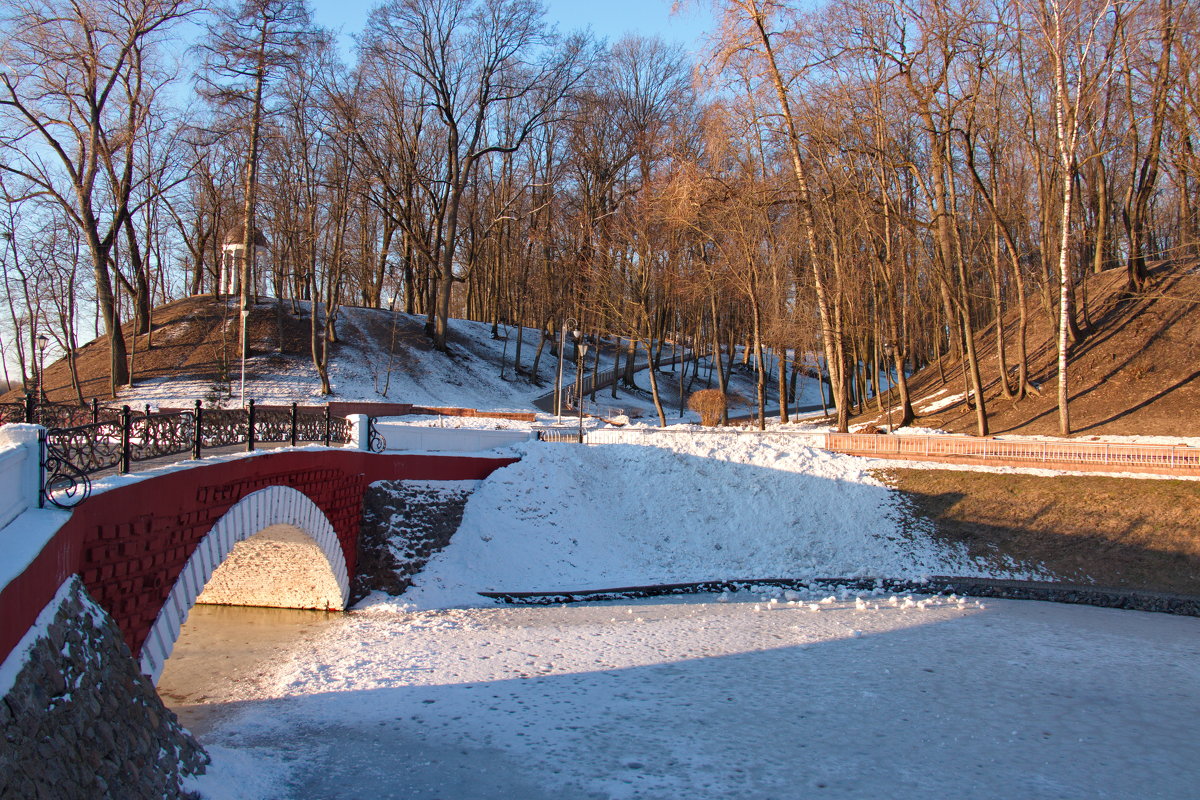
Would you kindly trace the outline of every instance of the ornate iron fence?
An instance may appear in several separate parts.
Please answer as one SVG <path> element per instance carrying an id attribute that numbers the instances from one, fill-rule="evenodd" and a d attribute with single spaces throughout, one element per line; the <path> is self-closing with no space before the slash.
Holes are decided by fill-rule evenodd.
<path id="1" fill-rule="evenodd" d="M 162 459 L 185 454 L 196 460 L 206 451 L 244 444 L 249 452 L 259 443 L 299 443 L 348 444 L 353 438 L 353 427 L 348 418 L 333 415 L 328 406 L 318 410 L 299 407 L 295 402 L 289 407 L 256 407 L 252 400 L 245 409 L 204 409 L 198 400 L 190 411 L 153 412 L 148 405 L 143 412 L 133 412 L 127 405 L 107 416 L 91 408 L 92 423 L 62 427 L 48 427 L 42 436 L 43 501 L 66 509 L 79 503 L 90 494 L 90 476 L 106 471 L 129 472 L 133 463 Z M 372 428 L 369 434 L 373 451 L 377 437 Z"/>
<path id="2" fill-rule="evenodd" d="M 384 436 L 380 434 L 376 426 L 374 417 L 368 417 L 367 422 L 368 429 L 367 434 L 368 447 L 371 452 L 378 453 L 382 453 L 386 448 L 386 440 Z"/>
<path id="3" fill-rule="evenodd" d="M 55 403 L 40 401 L 33 395 L 27 393 L 22 401 L 16 402 L 0 403 L 0 424 L 15 423 L 34 423 L 49 427 L 63 428 L 82 425 L 116 418 L 118 411 L 100 405 L 99 401 L 95 398 L 88 404 L 82 405 Z"/>
<path id="4" fill-rule="evenodd" d="M 8 403 L 0 403 L 0 424 L 17 423 L 24 423 L 27 419 L 26 404 L 18 402 L 12 402 Z"/>

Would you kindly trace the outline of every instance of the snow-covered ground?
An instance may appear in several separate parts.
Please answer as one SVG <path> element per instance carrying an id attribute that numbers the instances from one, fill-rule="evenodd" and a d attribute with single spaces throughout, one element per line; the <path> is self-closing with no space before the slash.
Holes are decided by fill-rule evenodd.
<path id="1" fill-rule="evenodd" d="M 548 390 L 513 377 L 511 361 L 515 347 L 516 328 L 506 332 L 510 340 L 490 338 L 491 324 L 452 319 L 451 325 L 457 335 L 452 357 L 431 351 L 405 347 L 390 348 L 366 333 L 390 322 L 391 311 L 343 306 L 339 311 L 339 335 L 344 343 L 328 366 L 333 396 L 321 396 L 318 376 L 309 356 L 268 354 L 248 358 L 246 396 L 262 403 L 301 402 L 315 404 L 328 400 L 393 402 L 499 410 L 528 410 L 532 400 Z M 173 378 L 142 382 L 121 394 L 121 402 L 171 407 L 185 406 L 214 394 L 211 382 Z M 525 328 L 522 361 L 527 368 L 531 362 L 540 334 L 535 330 Z M 539 365 L 542 378 L 552 383 L 555 360 L 547 348 Z M 229 402 L 236 405 L 239 398 L 239 365 L 234 365 Z M 251 343 L 258 352 L 270 350 L 274 344 L 270 339 Z M 506 354 L 509 361 L 504 380 L 500 375 L 501 356 Z"/>
<path id="2" fill-rule="evenodd" d="M 904 526 L 896 495 L 867 473 L 868 461 L 807 447 L 786 436 L 722 434 L 645 436 L 645 444 L 575 445 L 526 444 L 522 460 L 493 474 L 470 498 L 460 528 L 448 547 L 432 559 L 405 598 L 423 608 L 480 604 L 479 591 L 549 591 L 719 579 L 849 577 L 920 578 L 924 576 L 996 574 L 993 567 L 974 563 L 961 552 Z M 1037 565 L 1012 566 L 1006 577 L 1038 576 Z"/>
<path id="3" fill-rule="evenodd" d="M 214 759 L 208 775 L 191 784 L 211 800 L 270 798 L 520 800 L 931 797 L 992 798 L 1178 798 L 1194 796 L 1200 773 L 1194 754 L 1200 707 L 1200 619 L 1040 603 L 891 597 L 772 599 L 738 595 L 541 608 L 495 608 L 416 613 L 383 609 L 349 614 L 247 668 L 251 682 L 213 682 L 208 700 L 215 715 L 199 733 Z M 202 635 L 190 655 L 205 658 Z M 226 669 L 217 655 L 210 669 Z"/>
<path id="4" fill-rule="evenodd" d="M 241 670 L 242 680 L 221 680 L 222 653 L 188 670 L 213 684 L 181 690 L 164 674 L 163 696 L 208 695 L 193 727 L 215 759 L 209 774 L 192 784 L 210 800 L 272 798 L 751 798 L 907 796 L 1124 798 L 1188 796 L 1200 776 L 1192 745 L 1200 711 L 1200 620 L 1050 604 L 865 594 L 759 593 L 531 608 L 495 608 L 478 591 L 548 591 L 711 579 L 849 577 L 919 578 L 934 574 L 1046 578 L 1038 564 L 979 564 L 905 519 L 895 495 L 868 472 L 885 463 L 821 451 L 790 432 L 812 432 L 812 423 L 777 427 L 778 433 L 632 432 L 637 444 L 521 444 L 521 461 L 493 473 L 471 496 L 458 532 L 400 599 L 373 594 L 357 611 L 321 624 Z M 205 645 L 189 646 L 186 631 L 177 658 L 204 657 Z"/>

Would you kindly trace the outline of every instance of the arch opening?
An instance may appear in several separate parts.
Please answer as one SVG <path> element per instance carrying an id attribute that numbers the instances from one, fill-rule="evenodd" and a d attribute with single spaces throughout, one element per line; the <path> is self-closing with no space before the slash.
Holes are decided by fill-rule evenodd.
<path id="1" fill-rule="evenodd" d="M 230 508 L 196 547 L 179 576 L 143 644 L 140 656 L 142 671 L 156 683 L 190 610 L 195 603 L 342 610 L 349 602 L 349 581 L 344 553 L 331 523 L 309 497 L 291 487 L 274 486 L 252 493 Z"/>
<path id="2" fill-rule="evenodd" d="M 315 540 L 297 526 L 286 524 L 274 524 L 235 544 L 231 552 L 214 570 L 195 603 L 210 605 L 229 605 L 326 610 L 344 610 L 344 598 L 328 560 Z"/>

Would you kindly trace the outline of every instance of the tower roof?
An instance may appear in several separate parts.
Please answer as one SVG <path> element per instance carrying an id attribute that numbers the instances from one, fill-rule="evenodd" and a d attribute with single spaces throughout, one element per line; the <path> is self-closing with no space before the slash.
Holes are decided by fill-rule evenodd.
<path id="1" fill-rule="evenodd" d="M 223 238 L 223 244 L 227 246 L 236 246 L 244 244 L 245 240 L 244 231 L 244 224 L 239 223 L 229 229 Z M 270 249 L 269 243 L 261 230 L 256 227 L 253 230 L 253 241 L 255 246 Z"/>

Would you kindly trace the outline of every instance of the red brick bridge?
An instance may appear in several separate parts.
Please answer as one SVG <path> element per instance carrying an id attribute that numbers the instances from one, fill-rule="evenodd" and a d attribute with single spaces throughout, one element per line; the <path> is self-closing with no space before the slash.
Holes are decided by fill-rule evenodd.
<path id="1" fill-rule="evenodd" d="M 77 574 L 96 601 L 114 618 L 143 671 L 156 680 L 190 609 L 217 568 L 228 558 L 235 545 L 268 529 L 284 530 L 318 548 L 333 575 L 325 599 L 296 606 L 344 608 L 349 600 L 350 582 L 355 573 L 364 492 L 369 483 L 379 480 L 478 480 L 516 459 L 403 454 L 378 454 L 356 450 L 272 450 L 248 457 L 175 470 L 97 492 L 81 503 L 26 567 L 0 590 L 0 662 L 11 652 L 67 579 Z"/>

